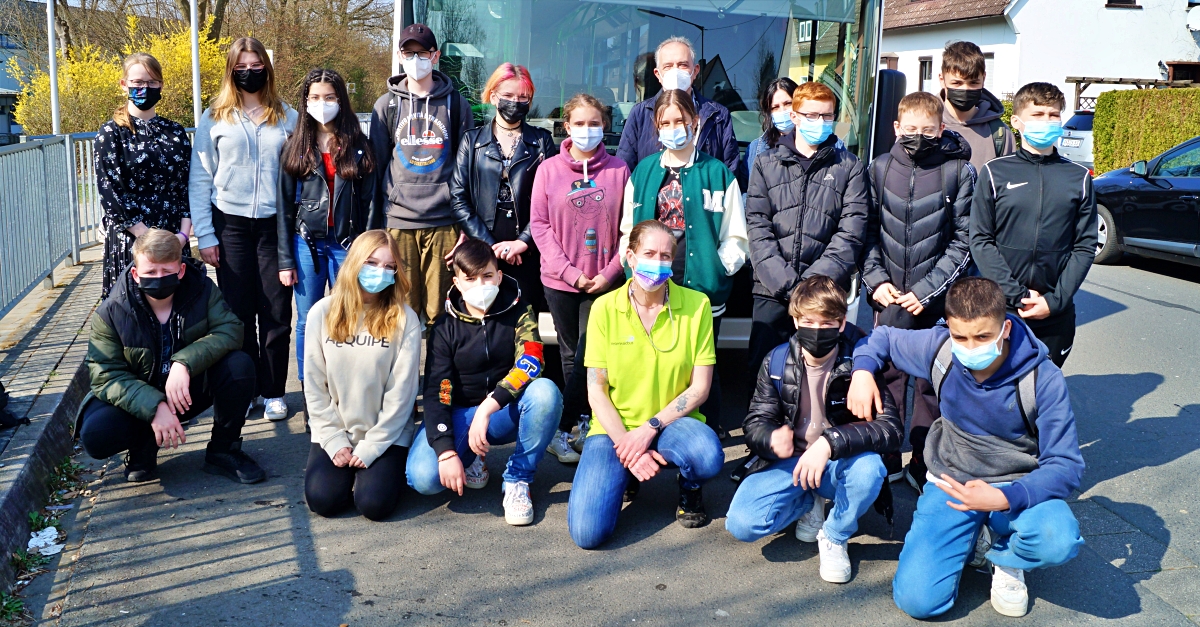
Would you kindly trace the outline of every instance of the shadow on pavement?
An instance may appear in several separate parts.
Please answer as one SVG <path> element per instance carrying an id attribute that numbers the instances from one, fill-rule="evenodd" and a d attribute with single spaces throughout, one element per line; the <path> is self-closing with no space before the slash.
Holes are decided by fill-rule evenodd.
<path id="1" fill-rule="evenodd" d="M 1076 306 L 1076 328 L 1128 309 L 1125 305 L 1116 301 L 1097 295 L 1099 294 L 1082 289 L 1076 293 L 1074 301 Z"/>

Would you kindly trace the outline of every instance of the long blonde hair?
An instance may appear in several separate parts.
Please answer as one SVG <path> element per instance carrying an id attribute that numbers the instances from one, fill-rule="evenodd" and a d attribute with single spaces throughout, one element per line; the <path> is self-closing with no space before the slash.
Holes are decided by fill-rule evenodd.
<path id="1" fill-rule="evenodd" d="M 273 125 L 285 119 L 284 104 L 277 91 L 272 63 L 263 44 L 253 37 L 243 37 L 234 41 L 227 52 L 225 72 L 219 92 L 210 105 L 211 114 L 214 119 L 227 123 L 234 123 L 234 111 L 243 109 L 242 97 L 233 80 L 233 71 L 242 52 L 251 52 L 258 55 L 267 73 L 267 80 L 264 87 L 258 94 L 266 113 L 265 123 Z"/>
<path id="2" fill-rule="evenodd" d="M 378 293 L 375 302 L 364 305 L 358 278 L 359 271 L 376 248 L 387 247 L 398 265 L 401 258 L 398 243 L 386 230 L 377 229 L 368 231 L 357 237 L 351 246 L 339 272 L 330 296 L 331 302 L 325 321 L 328 337 L 339 342 L 349 342 L 356 335 L 361 320 L 369 334 L 376 339 L 392 338 L 406 324 L 404 306 L 410 288 L 410 282 L 403 267 L 397 268 L 394 284 Z"/>
<path id="3" fill-rule="evenodd" d="M 133 67 L 140 65 L 145 68 L 150 75 L 157 81 L 163 81 L 163 74 L 161 65 L 156 58 L 147 53 L 139 52 L 130 54 L 124 58 L 121 80 L 127 79 L 130 71 Z M 113 112 L 113 120 L 118 125 L 133 130 L 133 128 L 128 109 L 128 102 L 126 101 Z"/>

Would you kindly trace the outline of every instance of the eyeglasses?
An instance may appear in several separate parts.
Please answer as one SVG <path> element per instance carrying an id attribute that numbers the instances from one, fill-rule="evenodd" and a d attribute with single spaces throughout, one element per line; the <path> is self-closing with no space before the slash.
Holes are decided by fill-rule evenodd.
<path id="1" fill-rule="evenodd" d="M 151 81 L 128 81 L 128 87 L 139 89 L 148 87 L 153 88 L 161 88 L 163 84 L 162 81 L 153 80 Z"/>
<path id="2" fill-rule="evenodd" d="M 434 53 L 431 51 L 402 51 L 400 54 L 401 58 L 406 61 L 411 61 L 415 59 L 426 60 L 430 60 Z"/>
<path id="3" fill-rule="evenodd" d="M 796 112 L 797 115 L 810 121 L 817 121 L 832 122 L 835 118 L 835 114 L 831 113 L 827 114 Z"/>
<path id="4" fill-rule="evenodd" d="M 238 64 L 234 66 L 234 71 L 243 71 L 247 70 L 254 71 L 259 71 L 265 69 L 265 64 L 261 62 L 251 64 Z"/>
<path id="5" fill-rule="evenodd" d="M 319 95 L 310 94 L 306 100 L 310 103 L 317 103 L 322 102 L 335 104 L 339 102 L 338 98 L 336 94 L 329 94 L 323 97 Z"/>

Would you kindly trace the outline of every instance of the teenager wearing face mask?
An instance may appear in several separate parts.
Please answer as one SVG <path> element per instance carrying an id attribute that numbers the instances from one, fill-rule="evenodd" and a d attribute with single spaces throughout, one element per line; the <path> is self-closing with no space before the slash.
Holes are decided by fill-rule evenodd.
<path id="1" fill-rule="evenodd" d="M 664 148 L 659 139 L 658 127 L 653 114 L 658 99 L 665 91 L 680 90 L 686 92 L 698 114 L 695 145 L 702 151 L 716 158 L 733 172 L 737 172 L 739 165 L 739 149 L 728 108 L 703 96 L 694 84 L 700 73 L 694 48 L 685 37 L 673 36 L 661 42 L 654 53 L 655 68 L 653 73 L 663 88 L 659 93 L 640 102 L 632 108 L 625 122 L 616 154 L 632 171 L 643 160 L 656 155 Z"/>
<path id="2" fill-rule="evenodd" d="M 1075 333 L 1075 296 L 1094 260 L 1097 241 L 1096 205 L 1090 170 L 1059 155 L 1054 145 L 1062 134 L 1061 113 L 1065 106 L 1065 95 L 1053 84 L 1037 82 L 1022 86 L 1014 96 L 1012 122 L 1021 135 L 1021 148 L 1015 154 L 988 162 L 981 171 L 971 213 L 970 248 L 981 275 L 997 282 L 1003 289 L 1010 309 L 1018 313 L 1036 336 L 1050 349 L 1050 359 L 1061 368 L 1072 349 Z"/>
<path id="3" fill-rule="evenodd" d="M 970 148 L 959 134 L 944 128 L 942 102 L 934 95 L 916 91 L 901 99 L 894 128 L 897 140 L 889 152 L 876 158 L 870 165 L 872 222 L 868 234 L 862 273 L 863 286 L 876 313 L 876 325 L 910 329 L 930 329 L 943 318 L 945 292 L 954 281 L 966 275 L 970 265 L 969 238 L 970 210 L 976 172 L 969 160 Z M 903 475 L 919 493 L 925 483 L 924 444 L 930 425 L 939 415 L 936 396 L 927 379 L 917 379 L 910 439 L 913 448 L 911 461 Z M 891 367 L 882 375 L 894 398 L 905 398 L 908 376 Z M 901 403 L 900 414 L 904 421 L 904 407 Z"/>
<path id="4" fill-rule="evenodd" d="M 458 246 L 452 258 L 454 284 L 445 301 L 446 311 L 437 320 L 429 335 L 425 364 L 424 425 L 417 434 L 408 459 L 407 477 L 410 487 L 427 496 L 449 489 L 461 496 L 464 488 L 485 488 L 490 475 L 483 461 L 492 445 L 517 443 L 503 474 L 503 506 L 506 523 L 519 526 L 531 524 L 535 513 L 529 490 L 538 465 L 559 423 L 563 400 L 555 383 L 539 377 L 543 368 L 543 346 L 537 331 L 536 315 L 522 296 L 515 280 L 501 273 L 494 250 L 481 240 L 470 239 Z"/>
<path id="5" fill-rule="evenodd" d="M 280 283 L 293 287 L 297 310 L 295 334 L 298 375 L 303 386 L 306 322 L 313 305 L 324 296 L 327 285 L 331 288 L 355 238 L 367 230 L 383 228 L 383 213 L 374 203 L 376 181 L 374 156 L 351 107 L 345 81 L 333 70 L 313 69 L 306 78 L 300 91 L 300 104 L 306 111 L 284 148 L 279 183 L 280 209 L 277 213 Z"/>
<path id="6" fill-rule="evenodd" d="M 131 249 L 134 240 L 150 228 L 164 229 L 176 234 L 182 244 L 184 257 L 191 258 L 190 237 L 192 220 L 189 214 L 187 186 L 191 149 L 191 141 L 182 125 L 157 115 L 155 106 L 160 101 L 163 81 L 161 65 L 153 56 L 145 53 L 133 53 L 124 58 L 120 84 L 128 99 L 98 131 L 95 142 L 95 167 L 99 200 L 104 213 L 104 264 L 102 298 L 106 298 L 132 260 Z"/>
<path id="7" fill-rule="evenodd" d="M 459 93 L 450 77 L 434 68 L 442 56 L 434 33 L 424 24 L 411 24 L 402 31 L 398 44 L 402 71 L 387 80 L 387 92 L 376 101 L 372 113 L 369 137 L 378 170 L 376 202 L 386 216 L 386 227 L 400 245 L 402 268 L 407 272 L 411 285 L 408 304 L 431 326 L 441 311 L 453 275 L 447 266 L 446 257 L 460 240 L 450 190 L 459 143 L 474 123 L 470 103 Z"/>
<path id="8" fill-rule="evenodd" d="M 984 87 L 986 76 L 986 62 L 984 54 L 976 44 L 964 40 L 948 43 L 943 51 L 939 78 L 942 89 L 941 95 L 944 105 L 943 120 L 947 128 L 961 135 L 971 148 L 971 163 L 978 170 L 991 159 L 1012 154 L 1016 148 L 1011 130 L 1001 119 L 1005 109 L 1000 100 Z"/>
<path id="9" fill-rule="evenodd" d="M 624 281 L 619 245 L 622 198 L 630 173 L 625 163 L 605 151 L 604 135 L 610 121 L 606 108 L 599 100 L 587 94 L 577 94 L 564 104 L 562 113 L 569 137 L 563 141 L 560 152 L 543 163 L 534 179 L 530 207 L 530 228 L 534 241 L 542 256 L 540 278 L 544 284 L 547 305 L 554 322 L 565 381 L 563 418 L 548 451 L 564 463 L 578 462 L 579 454 L 569 441 L 569 432 L 581 421 L 590 420 L 582 358 L 583 336 L 592 306 L 599 297 Z M 587 427 L 581 424 L 581 438 L 576 441 L 579 448 Z"/>
<path id="10" fill-rule="evenodd" d="M 244 325 L 230 310 L 217 287 L 193 263 L 183 261 L 181 242 L 174 232 L 151 228 L 138 237 L 131 250 L 134 260 L 92 317 L 88 354 L 90 392 L 81 404 L 79 437 L 88 454 L 102 460 L 125 450 L 125 479 L 133 483 L 156 479 L 159 448 L 175 448 L 187 441 L 183 425 L 213 407 L 213 428 L 204 457 L 204 472 L 223 475 L 243 484 L 263 481 L 267 474 L 241 448 L 241 432 L 249 403 L 255 391 L 255 371 L 252 359 L 241 350 Z"/>
<path id="11" fill-rule="evenodd" d="M 491 75 L 482 92 L 482 101 L 490 103 L 497 111 L 491 123 L 468 131 L 459 145 L 450 189 L 454 214 L 464 235 L 481 240 L 492 246 L 504 274 L 516 279 L 526 300 L 537 312 L 546 310 L 539 270 L 540 261 L 530 227 L 530 201 L 535 175 L 545 160 L 559 152 L 550 131 L 529 125 L 526 121 L 534 93 L 534 86 L 527 68 L 503 62 Z"/>
<path id="12" fill-rule="evenodd" d="M 649 219 L 657 219 L 671 230 L 677 246 L 671 270 L 677 284 L 703 293 L 712 305 L 713 336 L 718 339 L 726 302 L 733 287 L 733 275 L 745 264 L 748 254 L 748 241 L 742 194 L 736 178 L 721 162 L 696 148 L 697 114 L 689 94 L 679 90 L 669 90 L 658 95 L 653 113 L 663 150 L 654 158 L 643 160 L 634 170 L 626 186 L 622 219 L 622 251 L 626 247 L 633 224 Z M 720 420 L 720 381 L 714 372 L 714 381 L 707 401 L 700 410 L 709 425 L 721 436 L 726 435 Z"/>
<path id="13" fill-rule="evenodd" d="M 570 492 L 567 514 L 570 537 L 580 548 L 593 549 L 605 543 L 614 533 L 623 502 L 635 498 L 642 482 L 654 478 L 670 463 L 678 467 L 679 502 L 676 511 L 677 523 L 686 528 L 701 528 L 711 521 L 703 505 L 702 486 L 719 472 L 725 459 L 721 444 L 698 410 L 709 394 L 716 358 L 710 302 L 704 294 L 669 281 L 677 239 L 668 227 L 653 218 L 633 227 L 623 261 L 635 270 L 633 279 L 597 300 L 589 318 L 586 356 L 588 394 L 594 415 Z"/>
<path id="14" fill-rule="evenodd" d="M 774 149 L 781 137 L 794 131 L 795 125 L 791 118 L 792 104 L 792 94 L 798 86 L 796 82 L 787 77 L 780 77 L 770 82 L 759 97 L 760 117 L 764 133 L 749 144 L 741 170 L 748 174 L 758 154 L 767 150 Z"/>
<path id="15" fill-rule="evenodd" d="M 238 38 L 227 52 L 225 74 L 218 94 L 202 116 L 196 131 L 188 186 L 191 214 L 202 259 L 216 268 L 217 280 L 227 301 L 246 328 L 243 349 L 256 363 L 258 394 L 264 404 L 264 416 L 273 421 L 287 420 L 288 409 L 284 396 L 289 364 L 292 289 L 279 280 L 279 252 L 278 227 L 280 155 L 297 122 L 297 112 L 281 100 L 276 89 L 271 61 L 263 45 L 254 38 Z"/>

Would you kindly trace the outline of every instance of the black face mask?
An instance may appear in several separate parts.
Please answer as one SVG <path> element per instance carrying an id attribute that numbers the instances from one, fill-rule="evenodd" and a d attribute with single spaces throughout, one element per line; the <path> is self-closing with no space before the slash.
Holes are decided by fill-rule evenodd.
<path id="1" fill-rule="evenodd" d="M 919 133 L 911 135 L 900 135 L 896 141 L 914 161 L 921 160 L 933 153 L 938 148 L 939 142 L 939 138 L 931 138 Z"/>
<path id="2" fill-rule="evenodd" d="M 138 286 L 142 293 L 147 296 L 154 299 L 161 300 L 172 296 L 180 285 L 180 277 L 176 274 L 169 274 L 159 277 L 140 277 Z"/>
<path id="3" fill-rule="evenodd" d="M 162 88 L 147 87 L 137 88 L 129 88 L 129 99 L 140 111 L 147 111 L 153 108 L 161 99 L 161 94 Z"/>
<path id="4" fill-rule="evenodd" d="M 241 70 L 235 70 L 233 73 L 233 82 L 237 88 L 247 93 L 256 93 L 263 89 L 267 82 L 267 76 L 266 67 L 255 70 L 251 69 Z"/>
<path id="5" fill-rule="evenodd" d="M 797 327 L 795 334 L 802 348 L 811 356 L 818 359 L 826 356 L 837 347 L 840 340 L 841 332 L 839 328 L 825 328 Z"/>
<path id="6" fill-rule="evenodd" d="M 960 111 L 968 111 L 977 106 L 982 97 L 982 89 L 954 89 L 946 88 L 946 98 L 954 108 Z"/>
<path id="7" fill-rule="evenodd" d="M 520 102 L 503 99 L 499 99 L 496 108 L 499 115 L 507 124 L 515 124 L 523 120 L 529 112 L 530 103 L 526 102 Z"/>

